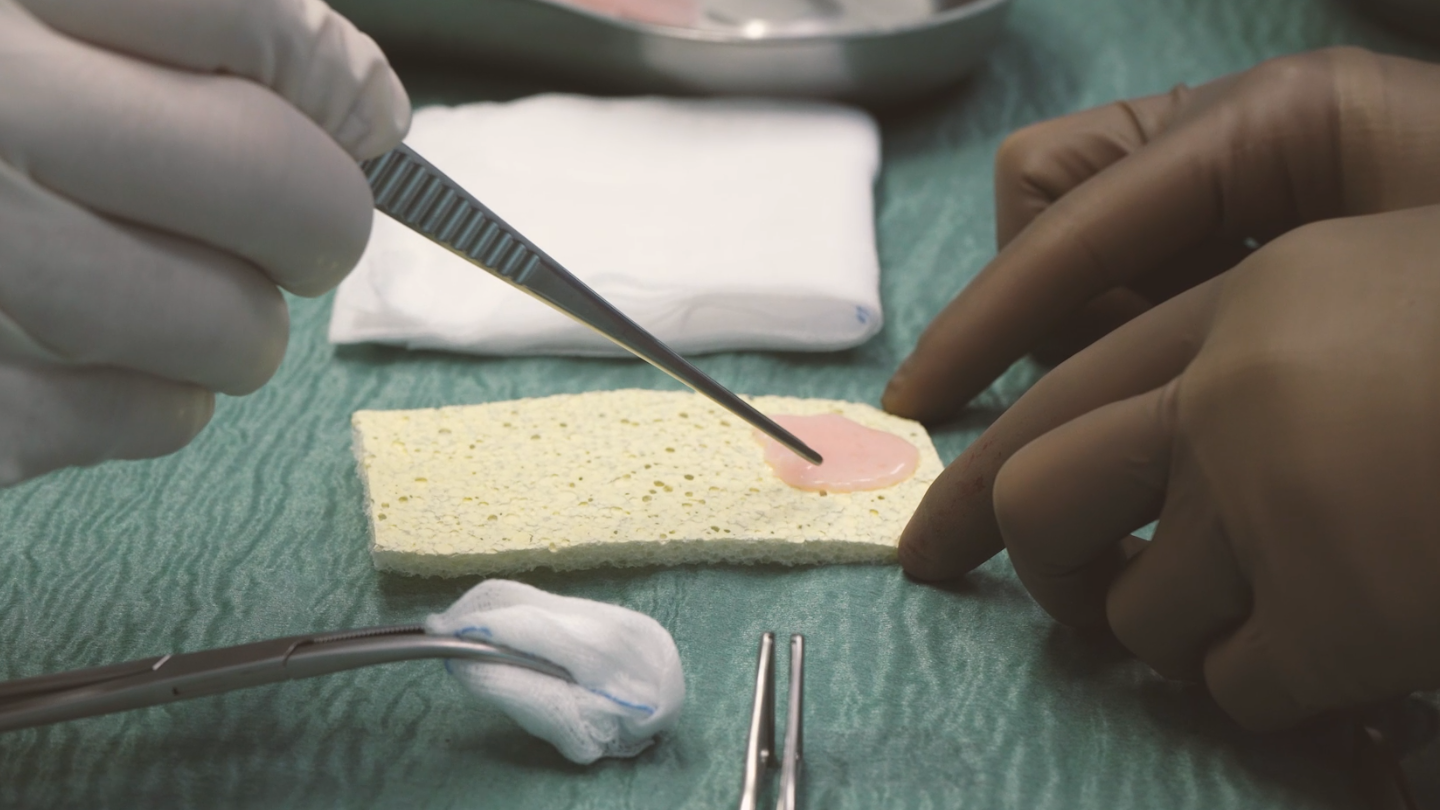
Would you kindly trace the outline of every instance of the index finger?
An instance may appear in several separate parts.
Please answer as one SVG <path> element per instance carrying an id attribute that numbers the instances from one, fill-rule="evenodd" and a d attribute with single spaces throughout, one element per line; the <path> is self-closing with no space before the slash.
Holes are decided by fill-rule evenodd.
<path id="1" fill-rule="evenodd" d="M 1100 293 L 1135 279 L 1222 231 L 1237 237 L 1270 235 L 1298 223 L 1302 200 L 1310 216 L 1338 210 L 1340 204 L 1331 109 L 1332 89 L 1322 55 L 1306 55 L 1281 63 L 1268 63 L 1226 84 L 1224 95 L 1200 114 L 1174 126 L 1145 147 L 1082 184 L 1037 216 L 933 321 L 888 386 L 882 400 L 887 411 L 930 423 L 953 415 L 1016 360 L 1032 349 L 1060 320 Z"/>

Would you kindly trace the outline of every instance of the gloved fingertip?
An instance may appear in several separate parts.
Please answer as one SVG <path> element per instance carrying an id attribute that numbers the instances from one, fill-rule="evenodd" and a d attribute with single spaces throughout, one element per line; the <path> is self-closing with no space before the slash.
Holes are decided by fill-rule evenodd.
<path id="1" fill-rule="evenodd" d="M 957 399 L 945 380 L 928 373 L 916 374 L 908 360 L 895 373 L 888 382 L 881 398 L 881 406 L 886 412 L 926 424 L 940 423 L 956 416 L 969 399 Z"/>
<path id="2" fill-rule="evenodd" d="M 411 125 L 413 112 L 412 104 L 399 76 L 392 68 L 388 73 L 391 101 L 388 107 L 391 113 L 391 129 L 398 144 L 407 135 Z"/>
<path id="3" fill-rule="evenodd" d="M 880 402 L 882 409 L 889 413 L 897 415 L 903 415 L 904 408 L 903 389 L 902 384 L 892 378 L 887 384 L 881 396 Z"/>
<path id="4" fill-rule="evenodd" d="M 172 453 L 188 445 L 208 424 L 214 415 L 216 401 L 214 392 L 195 386 L 180 384 L 167 384 L 164 388 L 156 387 L 158 411 L 148 415 L 136 414 L 131 425 L 133 433 L 113 457 L 130 459 L 156 457 Z"/>
<path id="5" fill-rule="evenodd" d="M 989 549 L 974 549 L 940 532 L 936 532 L 923 515 L 917 512 L 903 531 L 898 548 L 898 556 L 903 571 L 913 579 L 926 582 L 934 582 L 952 580 L 963 576 L 992 557 L 997 552 Z"/>
<path id="6" fill-rule="evenodd" d="M 285 283 L 278 285 L 284 290 L 300 298 L 311 299 L 319 297 L 335 289 L 353 267 L 355 262 L 351 261 L 342 269 L 332 267 L 319 271 L 313 276 Z"/>
<path id="7" fill-rule="evenodd" d="M 910 393 L 910 381 L 911 377 L 908 358 L 895 372 L 888 381 L 881 397 L 881 406 L 886 412 L 906 418 L 917 418 Z"/>
<path id="8" fill-rule="evenodd" d="M 209 423 L 214 416 L 216 405 L 216 395 L 212 392 L 207 390 L 202 392 L 187 410 L 189 415 L 190 431 L 186 444 L 200 433 Z"/>
<path id="9" fill-rule="evenodd" d="M 903 535 L 897 552 L 902 569 L 908 576 L 921 581 L 936 581 L 946 579 L 942 572 L 937 572 L 937 567 L 932 560 L 924 543 L 913 540 L 908 541 Z"/>
<path id="10" fill-rule="evenodd" d="M 335 136 L 356 160 L 365 160 L 384 154 L 399 144 L 407 134 L 412 120 L 411 103 L 400 79 L 387 63 L 382 61 L 375 66 L 359 101 Z"/>

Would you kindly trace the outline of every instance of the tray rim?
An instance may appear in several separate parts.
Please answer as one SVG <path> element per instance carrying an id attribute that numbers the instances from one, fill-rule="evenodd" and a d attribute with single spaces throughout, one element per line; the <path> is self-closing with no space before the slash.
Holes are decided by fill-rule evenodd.
<path id="1" fill-rule="evenodd" d="M 925 20 L 873 28 L 827 32 L 750 36 L 741 31 L 729 31 L 657 24 L 605 14 L 558 0 L 515 0 L 540 4 L 606 25 L 630 30 L 639 35 L 685 41 L 755 46 L 760 45 L 792 45 L 821 42 L 842 42 L 878 39 L 940 28 L 983 15 L 1009 3 L 1014 0 L 970 0 L 935 14 Z"/>

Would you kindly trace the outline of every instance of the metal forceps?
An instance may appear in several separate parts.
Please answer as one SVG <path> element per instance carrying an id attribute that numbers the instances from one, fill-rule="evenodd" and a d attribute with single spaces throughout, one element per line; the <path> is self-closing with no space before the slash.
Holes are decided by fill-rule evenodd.
<path id="1" fill-rule="evenodd" d="M 758 810 L 763 787 L 762 780 L 765 770 L 775 765 L 774 735 L 775 727 L 774 647 L 775 633 L 767 632 L 762 635 L 757 666 L 755 693 L 747 742 L 742 789 L 739 810 Z M 803 689 L 804 637 L 799 634 L 791 635 L 790 671 L 784 753 L 781 762 L 780 790 L 775 810 L 797 810 L 800 796 L 799 782 L 803 743 Z"/>
<path id="2" fill-rule="evenodd" d="M 559 664 L 504 647 L 456 637 L 427 634 L 422 625 L 398 625 L 288 637 L 185 654 L 167 655 L 111 665 L 14 680 L 0 683 L 0 732 L 147 707 L 271 683 L 306 678 L 385 663 L 430 658 L 459 659 L 516 666 L 571 682 L 574 677 Z"/>
<path id="3" fill-rule="evenodd" d="M 360 163 L 373 192 L 377 209 L 484 270 L 575 319 L 714 402 L 816 465 L 823 461 L 818 453 L 677 354 L 602 298 L 434 166 L 402 143 L 388 153 Z"/>

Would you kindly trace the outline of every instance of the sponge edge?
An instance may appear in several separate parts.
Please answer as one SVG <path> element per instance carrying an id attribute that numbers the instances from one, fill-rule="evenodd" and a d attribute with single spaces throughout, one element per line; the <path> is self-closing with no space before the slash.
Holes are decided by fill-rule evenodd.
<path id="1" fill-rule="evenodd" d="M 376 568 L 411 574 L 448 576 L 511 573 L 543 566 L 558 570 L 718 562 L 802 564 L 894 562 L 900 531 L 943 466 L 923 426 L 866 405 L 832 400 L 764 396 L 746 398 L 762 412 L 794 414 L 839 413 L 863 425 L 899 435 L 920 449 L 920 462 L 914 477 L 887 489 L 849 493 L 814 493 L 792 488 L 772 474 L 751 427 L 704 398 L 690 392 L 621 390 L 412 411 L 359 411 L 353 416 L 354 444 L 365 489 L 372 536 L 371 551 Z"/>
<path id="2" fill-rule="evenodd" d="M 446 668 L 471 692 L 495 704 L 528 732 L 552 743 L 566 758 L 584 765 L 606 756 L 627 757 L 638 754 L 677 723 L 686 692 L 679 654 L 671 635 L 650 616 L 614 605 L 552 594 L 518 582 L 491 579 L 473 588 L 445 612 L 427 617 L 426 632 L 501 645 L 557 663 L 569 670 L 576 680 L 574 684 L 517 667 L 452 660 Z"/>

